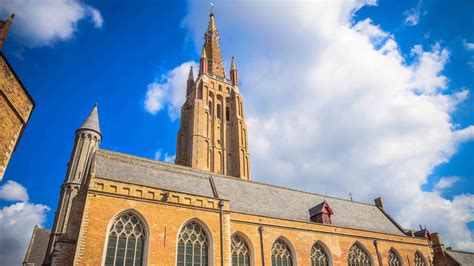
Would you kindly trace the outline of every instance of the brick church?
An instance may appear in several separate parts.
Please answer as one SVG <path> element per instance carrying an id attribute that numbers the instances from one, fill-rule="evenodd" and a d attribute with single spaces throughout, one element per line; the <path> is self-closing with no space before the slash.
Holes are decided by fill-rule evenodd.
<path id="1" fill-rule="evenodd" d="M 404 265 L 473 265 L 474 257 L 472 253 L 454 251 L 444 247 L 437 233 L 430 234 L 426 229 L 408 230 L 401 227 L 384 209 L 381 198 L 376 199 L 374 205 L 315 194 L 253 181 L 251 177 L 247 132 L 243 99 L 239 91 L 238 70 L 233 57 L 228 77 L 224 69 L 215 17 L 211 11 L 200 61 L 199 71 L 196 81 L 191 68 L 186 88 L 186 99 L 182 106 L 180 128 L 177 136 L 176 165 L 100 149 L 102 134 L 99 125 L 98 107 L 96 105 L 84 122 L 75 132 L 74 146 L 61 192 L 52 230 L 35 228 L 25 259 L 25 265 L 150 265 L 205 266 L 230 265 L 247 266 L 266 265 L 270 266 L 381 265 L 397 266 Z"/>

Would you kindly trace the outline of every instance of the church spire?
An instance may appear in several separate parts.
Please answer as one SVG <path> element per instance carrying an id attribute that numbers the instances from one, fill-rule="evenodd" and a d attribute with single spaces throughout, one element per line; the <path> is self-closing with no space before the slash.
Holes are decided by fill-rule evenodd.
<path id="1" fill-rule="evenodd" d="M 208 67 L 208 72 L 221 78 L 225 78 L 225 74 L 224 70 L 222 57 L 219 44 L 219 33 L 218 33 L 215 21 L 215 16 L 212 11 L 209 16 L 209 22 L 207 31 L 205 34 L 205 41 L 203 54 L 207 57 Z"/>
<path id="2" fill-rule="evenodd" d="M 86 119 L 83 123 L 78 130 L 90 130 L 94 131 L 100 135 L 101 135 L 100 126 L 99 127 L 98 108 L 98 104 L 96 103 Z"/>
<path id="3" fill-rule="evenodd" d="M 0 49 L 3 48 L 4 43 L 7 36 L 9 32 L 11 25 L 12 25 L 15 14 L 12 14 L 8 19 L 4 21 L 0 20 Z"/>

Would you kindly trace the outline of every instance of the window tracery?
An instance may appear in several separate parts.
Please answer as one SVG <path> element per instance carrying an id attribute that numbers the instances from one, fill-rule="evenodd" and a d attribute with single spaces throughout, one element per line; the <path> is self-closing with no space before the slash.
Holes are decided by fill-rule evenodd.
<path id="1" fill-rule="evenodd" d="M 292 255 L 290 250 L 287 244 L 284 240 L 280 239 L 277 239 L 274 243 L 271 250 L 272 258 L 272 266 L 292 266 Z"/>
<path id="2" fill-rule="evenodd" d="M 121 215 L 116 219 L 109 232 L 105 263 L 105 265 L 121 265 L 125 266 L 132 265 L 143 265 L 144 245 L 146 237 L 144 225 L 139 217 L 135 214 L 131 212 L 128 212 Z"/>
<path id="3" fill-rule="evenodd" d="M 348 253 L 348 265 L 351 266 L 371 266 L 372 264 L 369 254 L 358 244 L 356 243 L 351 246 L 351 247 Z"/>
<path id="4" fill-rule="evenodd" d="M 320 243 L 316 243 L 312 246 L 311 255 L 311 266 L 328 266 L 329 264 L 329 258 L 326 252 Z"/>
<path id="5" fill-rule="evenodd" d="M 207 236 L 204 230 L 200 224 L 195 221 L 191 221 L 186 224 L 181 230 L 178 236 L 178 245 L 177 262 L 177 266 L 186 266 L 190 265 L 195 266 L 208 266 L 208 255 L 209 241 Z"/>
<path id="6" fill-rule="evenodd" d="M 243 238 L 239 235 L 235 233 L 232 237 L 231 243 L 232 259 L 232 266 L 250 266 L 250 253 L 249 248 L 247 244 Z"/>
<path id="7" fill-rule="evenodd" d="M 417 266 L 425 266 L 426 264 L 424 259 L 420 253 L 418 252 L 415 253 L 414 261 L 414 265 Z"/>
<path id="8" fill-rule="evenodd" d="M 388 262 L 389 266 L 400 266 L 402 265 L 401 261 L 399 257 L 394 251 L 395 250 L 390 250 L 388 254 Z"/>

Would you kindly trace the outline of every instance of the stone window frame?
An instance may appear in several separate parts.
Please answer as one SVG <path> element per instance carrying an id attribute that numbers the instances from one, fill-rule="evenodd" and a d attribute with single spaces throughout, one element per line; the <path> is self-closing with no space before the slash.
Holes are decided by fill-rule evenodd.
<path id="1" fill-rule="evenodd" d="M 347 262 L 349 266 L 354 265 L 359 265 L 363 266 L 365 264 L 360 264 L 360 262 L 356 262 L 351 264 L 349 261 L 349 256 L 351 251 L 354 246 L 358 248 L 367 255 L 367 257 L 369 260 L 368 266 L 375 266 L 374 261 L 374 260 L 371 254 L 368 250 L 363 244 L 358 241 L 356 241 L 350 246 L 347 252 Z"/>
<path id="2" fill-rule="evenodd" d="M 177 265 L 178 259 L 178 246 L 179 242 L 178 240 L 182 229 L 189 223 L 194 222 L 199 224 L 205 233 L 207 237 L 208 245 L 208 266 L 214 266 L 214 237 L 212 233 L 207 224 L 200 219 L 195 217 L 187 220 L 184 222 L 182 224 L 179 228 L 176 233 L 175 258 L 175 265 Z"/>
<path id="3" fill-rule="evenodd" d="M 270 265 L 273 265 L 272 256 L 273 258 L 273 248 L 276 242 L 281 241 L 286 245 L 290 253 L 291 257 L 291 266 L 297 266 L 297 259 L 296 250 L 288 239 L 282 236 L 278 236 L 273 242 L 270 249 Z"/>
<path id="4" fill-rule="evenodd" d="M 232 264 L 232 240 L 235 235 L 238 235 L 245 243 L 247 245 L 250 262 L 250 266 L 254 266 L 255 264 L 254 248 L 251 241 L 250 240 L 245 234 L 239 231 L 237 231 L 232 234 L 231 235 L 231 266 Z"/>
<path id="5" fill-rule="evenodd" d="M 132 213 L 138 217 L 142 223 L 145 234 L 145 239 L 144 243 L 143 252 L 142 265 L 148 265 L 149 248 L 150 234 L 150 227 L 147 221 L 143 215 L 137 210 L 133 208 L 129 208 L 121 211 L 115 214 L 109 221 L 106 228 L 106 232 L 104 242 L 102 257 L 102 261 L 101 265 L 105 265 L 107 250 L 108 244 L 111 228 L 115 223 L 118 218 L 123 215 L 128 213 Z"/>
<path id="6" fill-rule="evenodd" d="M 418 250 L 414 253 L 414 255 L 413 259 L 414 257 L 413 264 L 415 266 L 428 266 L 427 260 L 426 259 L 422 253 Z M 422 260 L 421 263 L 423 264 L 418 264 L 421 262 L 417 262 L 417 256 Z"/>
<path id="7" fill-rule="evenodd" d="M 403 260 L 401 256 L 398 251 L 394 248 L 392 247 L 387 254 L 387 262 L 389 266 L 391 266 L 392 265 L 390 260 L 391 260 L 390 257 L 392 253 L 398 260 L 400 264 L 399 265 L 399 266 L 403 266 L 404 265 Z"/>
<path id="8" fill-rule="evenodd" d="M 311 247 L 310 256 L 310 265 L 313 265 L 313 248 L 317 245 L 319 245 L 321 247 L 325 254 L 327 258 L 327 264 L 328 266 L 332 266 L 333 264 L 331 252 L 330 252 L 328 247 L 322 242 L 320 241 L 315 241 Z"/>

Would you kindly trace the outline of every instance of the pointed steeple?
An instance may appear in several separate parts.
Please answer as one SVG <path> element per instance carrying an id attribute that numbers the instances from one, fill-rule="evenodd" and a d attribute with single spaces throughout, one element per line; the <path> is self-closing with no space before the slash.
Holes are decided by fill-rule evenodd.
<path id="1" fill-rule="evenodd" d="M 12 14 L 9 19 L 8 19 L 4 21 L 0 20 L 0 49 L 3 48 L 3 45 L 8 34 L 11 26 L 12 25 L 15 14 Z"/>
<path id="2" fill-rule="evenodd" d="M 194 81 L 193 67 L 191 65 L 188 76 L 188 80 Z"/>
<path id="3" fill-rule="evenodd" d="M 236 70 L 237 69 L 236 66 L 235 60 L 234 56 L 232 56 L 231 65 L 231 70 Z"/>
<path id="4" fill-rule="evenodd" d="M 102 136 L 101 133 L 99 124 L 98 109 L 98 104 L 96 103 L 86 119 L 83 123 L 80 128 L 77 129 L 77 131 L 82 130 L 90 130 L 94 131 L 100 135 Z"/>
<path id="5" fill-rule="evenodd" d="M 237 85 L 238 83 L 238 74 L 237 70 L 234 56 L 233 55 L 231 63 L 230 78 L 232 82 L 233 85 Z"/>
<path id="6" fill-rule="evenodd" d="M 218 33 L 215 21 L 215 17 L 212 11 L 209 16 L 210 17 L 207 31 L 205 34 L 205 41 L 204 45 L 205 51 L 203 54 L 205 53 L 206 58 L 208 58 L 208 72 L 221 78 L 225 78 L 225 74 L 224 70 L 222 57 L 219 44 L 219 33 Z"/>
<path id="7" fill-rule="evenodd" d="M 202 49 L 201 58 L 206 59 L 207 59 L 206 47 L 205 43 Z"/>
<path id="8" fill-rule="evenodd" d="M 192 88 L 194 84 L 194 77 L 193 72 L 193 68 L 191 65 L 189 72 L 187 82 L 187 87 L 186 94 L 187 96 L 191 94 Z"/>

